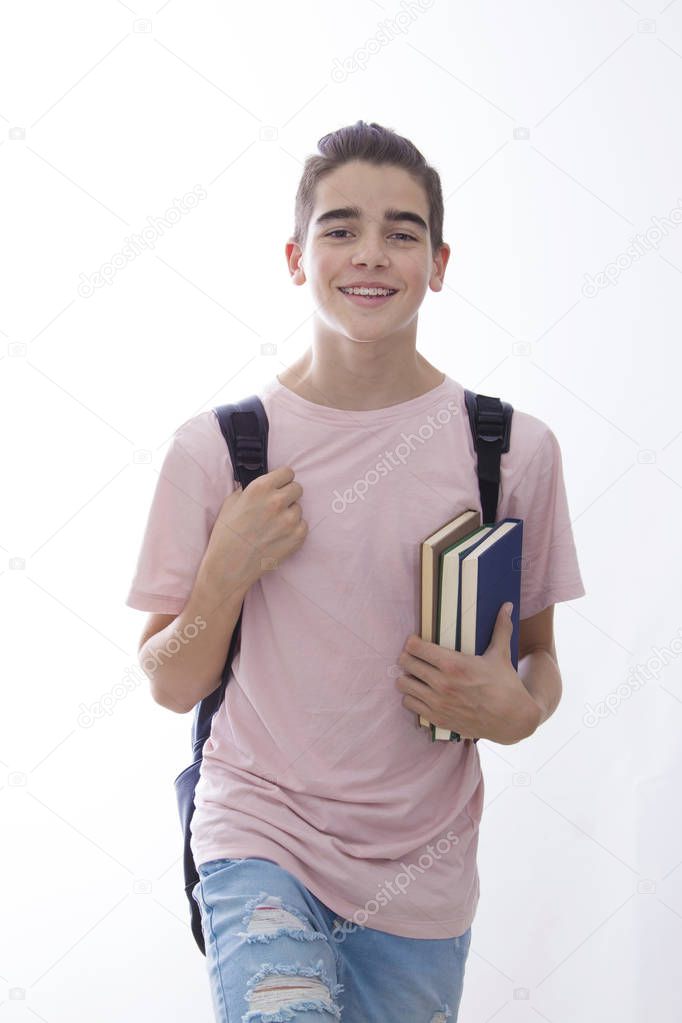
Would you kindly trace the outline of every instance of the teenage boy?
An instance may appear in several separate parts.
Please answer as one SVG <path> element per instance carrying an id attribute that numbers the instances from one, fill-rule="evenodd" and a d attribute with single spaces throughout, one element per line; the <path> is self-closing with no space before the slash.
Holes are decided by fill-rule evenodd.
<path id="1" fill-rule="evenodd" d="M 462 510 L 481 507 L 463 385 L 436 368 L 416 351 L 418 312 L 427 290 L 441 291 L 450 249 L 442 239 L 443 203 L 439 177 L 410 141 L 379 125 L 360 122 L 325 136 L 304 167 L 296 198 L 295 230 L 285 249 L 293 284 L 309 286 L 315 306 L 310 349 L 258 391 L 269 419 L 268 473 L 242 490 L 234 481 L 227 448 L 212 410 L 195 415 L 177 429 L 161 470 L 127 604 L 151 613 L 139 644 L 156 702 L 184 714 L 218 686 L 238 613 L 244 601 L 241 640 L 225 695 L 206 742 L 192 825 L 192 853 L 201 878 L 193 894 L 200 908 L 216 1020 L 342 1019 L 344 1023 L 418 1023 L 457 1018 L 479 889 L 476 856 L 484 787 L 475 737 L 507 745 L 522 741 L 554 712 L 562 692 L 553 634 L 553 604 L 585 594 L 574 547 L 557 439 L 545 422 L 515 409 L 509 453 L 502 456 L 498 516 L 524 519 L 518 673 L 510 660 L 511 622 L 501 607 L 490 646 L 482 657 L 465 656 L 419 640 L 419 541 Z M 463 742 L 434 742 L 417 715 L 462 734 Z"/>

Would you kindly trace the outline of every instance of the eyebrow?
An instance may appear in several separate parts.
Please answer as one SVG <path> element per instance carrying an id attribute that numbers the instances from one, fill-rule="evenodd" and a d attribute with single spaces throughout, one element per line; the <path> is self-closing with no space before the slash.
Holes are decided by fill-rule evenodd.
<path id="1" fill-rule="evenodd" d="M 328 210 L 316 219 L 315 224 L 319 225 L 331 221 L 337 220 L 360 219 L 361 212 L 357 205 Z M 428 226 L 422 217 L 414 212 L 389 208 L 384 211 L 384 220 L 388 222 L 394 222 L 407 221 L 413 223 L 423 230 L 428 233 Z"/>

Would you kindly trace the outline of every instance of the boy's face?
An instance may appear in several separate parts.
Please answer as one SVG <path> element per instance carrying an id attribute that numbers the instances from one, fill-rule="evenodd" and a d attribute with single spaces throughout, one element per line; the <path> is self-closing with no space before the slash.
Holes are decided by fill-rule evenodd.
<path id="1" fill-rule="evenodd" d="M 428 201 L 424 189 L 403 168 L 391 165 L 378 166 L 356 159 L 323 176 L 318 183 L 304 251 L 294 242 L 287 242 L 286 253 L 290 271 L 296 284 L 309 283 L 316 306 L 316 316 L 333 332 L 355 341 L 370 341 L 392 336 L 409 328 L 415 337 L 417 314 L 428 287 L 440 291 L 450 249 L 445 244 L 434 254 L 431 247 Z M 348 285 L 374 283 L 397 291 L 389 298 L 374 302 L 349 298 L 339 289 Z M 425 222 L 425 227 L 406 219 L 391 221 L 384 219 L 388 209 L 413 212 Z M 346 207 L 359 207 L 359 219 L 348 216 L 317 222 L 322 215 Z"/>

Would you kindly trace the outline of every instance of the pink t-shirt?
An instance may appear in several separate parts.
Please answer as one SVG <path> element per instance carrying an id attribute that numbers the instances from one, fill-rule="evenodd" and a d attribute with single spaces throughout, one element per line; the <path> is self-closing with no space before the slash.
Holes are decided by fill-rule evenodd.
<path id="1" fill-rule="evenodd" d="M 245 597 L 240 650 L 205 747 L 192 827 L 192 851 L 196 865 L 217 858 L 261 857 L 273 861 L 296 877 L 336 914 L 364 927 L 417 939 L 461 936 L 473 920 L 480 895 L 476 856 L 484 786 L 476 744 L 434 741 L 396 689 L 397 659 L 409 634 L 419 632 L 419 547 L 424 538 L 464 509 L 480 509 L 474 450 L 461 384 L 447 376 L 440 385 L 417 398 L 380 409 L 353 411 L 324 407 L 300 397 L 273 378 L 258 391 L 269 420 L 268 470 L 290 464 L 303 491 L 300 502 L 309 530 L 302 547 L 253 584 Z M 148 612 L 179 614 L 187 600 L 223 499 L 235 489 L 228 449 L 212 410 L 187 419 L 175 433 L 159 476 L 127 605 Z M 524 520 L 520 618 L 532 616 L 551 604 L 585 595 L 570 525 L 558 440 L 547 425 L 532 415 L 514 409 L 510 452 L 502 456 L 497 519 L 516 516 Z"/>

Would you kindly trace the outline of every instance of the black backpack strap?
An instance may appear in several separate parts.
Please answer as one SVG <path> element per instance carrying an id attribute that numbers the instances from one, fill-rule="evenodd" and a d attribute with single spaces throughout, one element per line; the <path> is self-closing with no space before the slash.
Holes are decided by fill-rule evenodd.
<path id="1" fill-rule="evenodd" d="M 213 409 L 219 423 L 221 431 L 226 441 L 232 462 L 235 482 L 239 482 L 244 490 L 254 478 L 268 472 L 267 459 L 269 424 L 263 405 L 259 398 L 254 395 L 238 403 L 219 406 Z"/>
<path id="2" fill-rule="evenodd" d="M 245 489 L 255 478 L 268 472 L 267 457 L 269 422 L 261 401 L 255 394 L 239 402 L 218 406 L 213 409 L 228 447 L 235 481 Z M 210 733 L 212 719 L 223 699 L 241 629 L 243 606 L 234 629 L 220 684 L 217 688 L 197 705 L 192 732 L 192 746 L 195 757 L 199 755 Z"/>
<path id="3" fill-rule="evenodd" d="M 195 792 L 200 776 L 204 743 L 210 734 L 212 719 L 223 699 L 241 627 L 243 606 L 232 636 L 220 684 L 217 689 L 197 705 L 192 731 L 193 762 L 179 774 L 174 783 L 184 841 L 183 850 L 184 889 L 189 903 L 191 932 L 200 951 L 205 957 L 206 951 L 199 906 L 193 896 L 193 891 L 200 879 L 191 849 L 191 824 L 195 808 Z M 235 481 L 241 483 L 243 490 L 256 477 L 267 472 L 268 419 L 260 399 L 255 395 L 237 403 L 213 408 L 228 446 L 232 463 Z"/>
<path id="4" fill-rule="evenodd" d="M 477 454 L 477 471 L 482 513 L 482 524 L 493 524 L 496 520 L 500 473 L 500 464 L 501 454 L 509 451 L 513 406 L 495 397 L 475 393 L 465 388 L 465 398 L 475 450 Z M 461 736 L 455 731 L 450 731 L 450 741 L 461 741 Z M 435 740 L 436 725 L 431 724 L 430 728 L 433 740 Z M 472 742 L 477 743 L 479 738 L 474 738 Z"/>
<path id="5" fill-rule="evenodd" d="M 482 524 L 493 524 L 496 520 L 500 473 L 500 462 L 501 454 L 509 451 L 513 407 L 499 398 L 473 392 L 465 388 L 465 398 L 477 459 L 477 468 L 482 514 Z"/>

